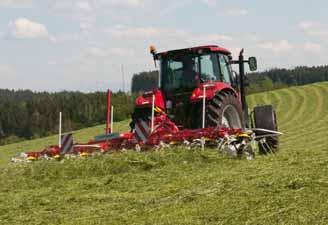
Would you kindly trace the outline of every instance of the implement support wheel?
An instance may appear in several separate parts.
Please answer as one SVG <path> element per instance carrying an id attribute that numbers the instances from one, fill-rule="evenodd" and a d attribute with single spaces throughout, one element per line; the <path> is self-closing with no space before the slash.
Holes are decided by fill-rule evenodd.
<path id="1" fill-rule="evenodd" d="M 278 131 L 278 129 L 276 117 L 276 113 L 272 105 L 266 105 L 262 106 L 258 106 L 254 108 L 254 116 L 255 128 L 260 128 L 274 131 Z M 265 154 L 272 153 L 278 151 L 279 144 L 279 140 L 278 136 L 270 137 L 272 136 L 264 138 L 264 142 L 259 142 L 259 150 L 261 154 Z M 257 135 L 261 135 L 265 134 L 258 131 L 257 130 Z"/>

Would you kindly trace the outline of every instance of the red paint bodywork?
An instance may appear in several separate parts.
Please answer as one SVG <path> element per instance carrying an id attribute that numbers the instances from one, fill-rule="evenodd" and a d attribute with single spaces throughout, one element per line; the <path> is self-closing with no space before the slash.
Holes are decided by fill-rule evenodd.
<path id="1" fill-rule="evenodd" d="M 190 97 L 190 103 L 195 103 L 203 100 L 203 89 L 205 85 L 206 87 L 206 99 L 207 101 L 213 99 L 216 93 L 223 91 L 229 91 L 235 93 L 237 97 L 239 94 L 228 84 L 221 82 L 208 82 L 204 83 L 201 83 L 192 93 Z M 145 108 L 152 107 L 152 96 L 155 95 L 155 107 L 158 107 L 164 110 L 166 109 L 165 104 L 165 100 L 164 95 L 161 90 L 162 89 L 156 89 L 156 90 L 144 93 L 142 96 L 137 97 L 135 104 L 136 107 L 141 108 Z"/>
<path id="2" fill-rule="evenodd" d="M 154 94 L 155 96 L 155 106 L 160 108 L 164 110 L 165 108 L 165 101 L 164 96 L 161 90 L 159 89 L 157 89 L 153 91 L 146 92 L 141 96 L 137 97 L 136 101 L 135 102 L 136 107 L 141 107 L 139 108 L 147 107 L 151 107 L 152 105 L 152 98 Z"/>
<path id="3" fill-rule="evenodd" d="M 170 53 L 175 53 L 187 51 L 195 52 L 196 53 L 200 50 L 212 52 L 219 52 L 224 54 L 231 55 L 231 52 L 228 50 L 222 47 L 215 45 L 207 45 L 203 46 L 199 46 L 190 48 L 187 48 L 175 50 L 163 52 L 156 54 L 157 56 L 162 55 L 164 56 Z"/>
<path id="4" fill-rule="evenodd" d="M 228 84 L 221 82 L 208 82 L 204 83 L 201 83 L 198 88 L 195 89 L 192 94 L 190 98 L 190 101 L 191 103 L 198 102 L 203 99 L 204 85 L 206 88 L 206 99 L 207 101 L 213 99 L 216 93 L 223 91 L 229 91 L 235 93 L 237 97 L 238 95 L 238 93 Z"/>

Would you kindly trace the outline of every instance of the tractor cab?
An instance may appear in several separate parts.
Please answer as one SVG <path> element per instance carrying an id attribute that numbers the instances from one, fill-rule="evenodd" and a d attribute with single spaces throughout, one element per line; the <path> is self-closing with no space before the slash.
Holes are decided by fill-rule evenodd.
<path id="1" fill-rule="evenodd" d="M 155 59 L 160 61 L 160 87 L 164 92 L 166 96 L 171 96 L 187 93 L 191 95 L 192 91 L 203 83 L 223 82 L 229 85 L 233 85 L 233 77 L 229 58 L 231 54 L 228 50 L 214 46 L 204 46 L 195 48 L 177 50 L 156 54 Z"/>

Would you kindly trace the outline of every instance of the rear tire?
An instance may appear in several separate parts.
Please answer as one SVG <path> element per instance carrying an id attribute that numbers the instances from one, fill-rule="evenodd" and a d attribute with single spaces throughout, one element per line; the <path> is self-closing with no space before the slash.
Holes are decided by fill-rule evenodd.
<path id="1" fill-rule="evenodd" d="M 276 113 L 272 105 L 266 105 L 262 106 L 258 106 L 254 108 L 254 116 L 255 128 L 260 128 L 274 131 L 278 131 L 278 129 L 276 117 Z M 278 136 L 274 136 L 276 137 L 266 137 L 265 139 L 265 143 L 270 147 L 272 152 L 274 153 L 274 152 L 278 151 L 279 144 L 279 140 Z M 270 153 L 270 149 L 269 149 L 264 145 L 266 144 L 259 143 L 259 150 L 261 154 L 266 154 Z M 260 132 L 256 132 L 257 135 L 262 135 L 264 134 Z"/>
<path id="2" fill-rule="evenodd" d="M 212 101 L 207 103 L 206 122 L 206 127 L 215 127 L 220 126 L 218 127 L 237 128 L 243 128 L 243 116 L 241 104 L 237 97 L 234 93 L 228 92 L 221 92 L 216 94 Z"/>

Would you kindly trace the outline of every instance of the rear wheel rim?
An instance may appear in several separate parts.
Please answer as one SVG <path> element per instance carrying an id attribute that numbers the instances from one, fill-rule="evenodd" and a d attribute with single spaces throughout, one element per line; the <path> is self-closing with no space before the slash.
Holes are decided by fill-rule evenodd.
<path id="1" fill-rule="evenodd" d="M 232 105 L 228 105 L 223 109 L 222 114 L 222 116 L 221 125 L 225 127 L 232 128 L 240 128 L 242 127 L 241 123 L 241 119 L 239 114 L 236 108 Z"/>
<path id="2" fill-rule="evenodd" d="M 226 116 L 223 115 L 222 118 L 221 125 L 224 127 L 230 127 L 228 119 L 227 120 Z"/>

